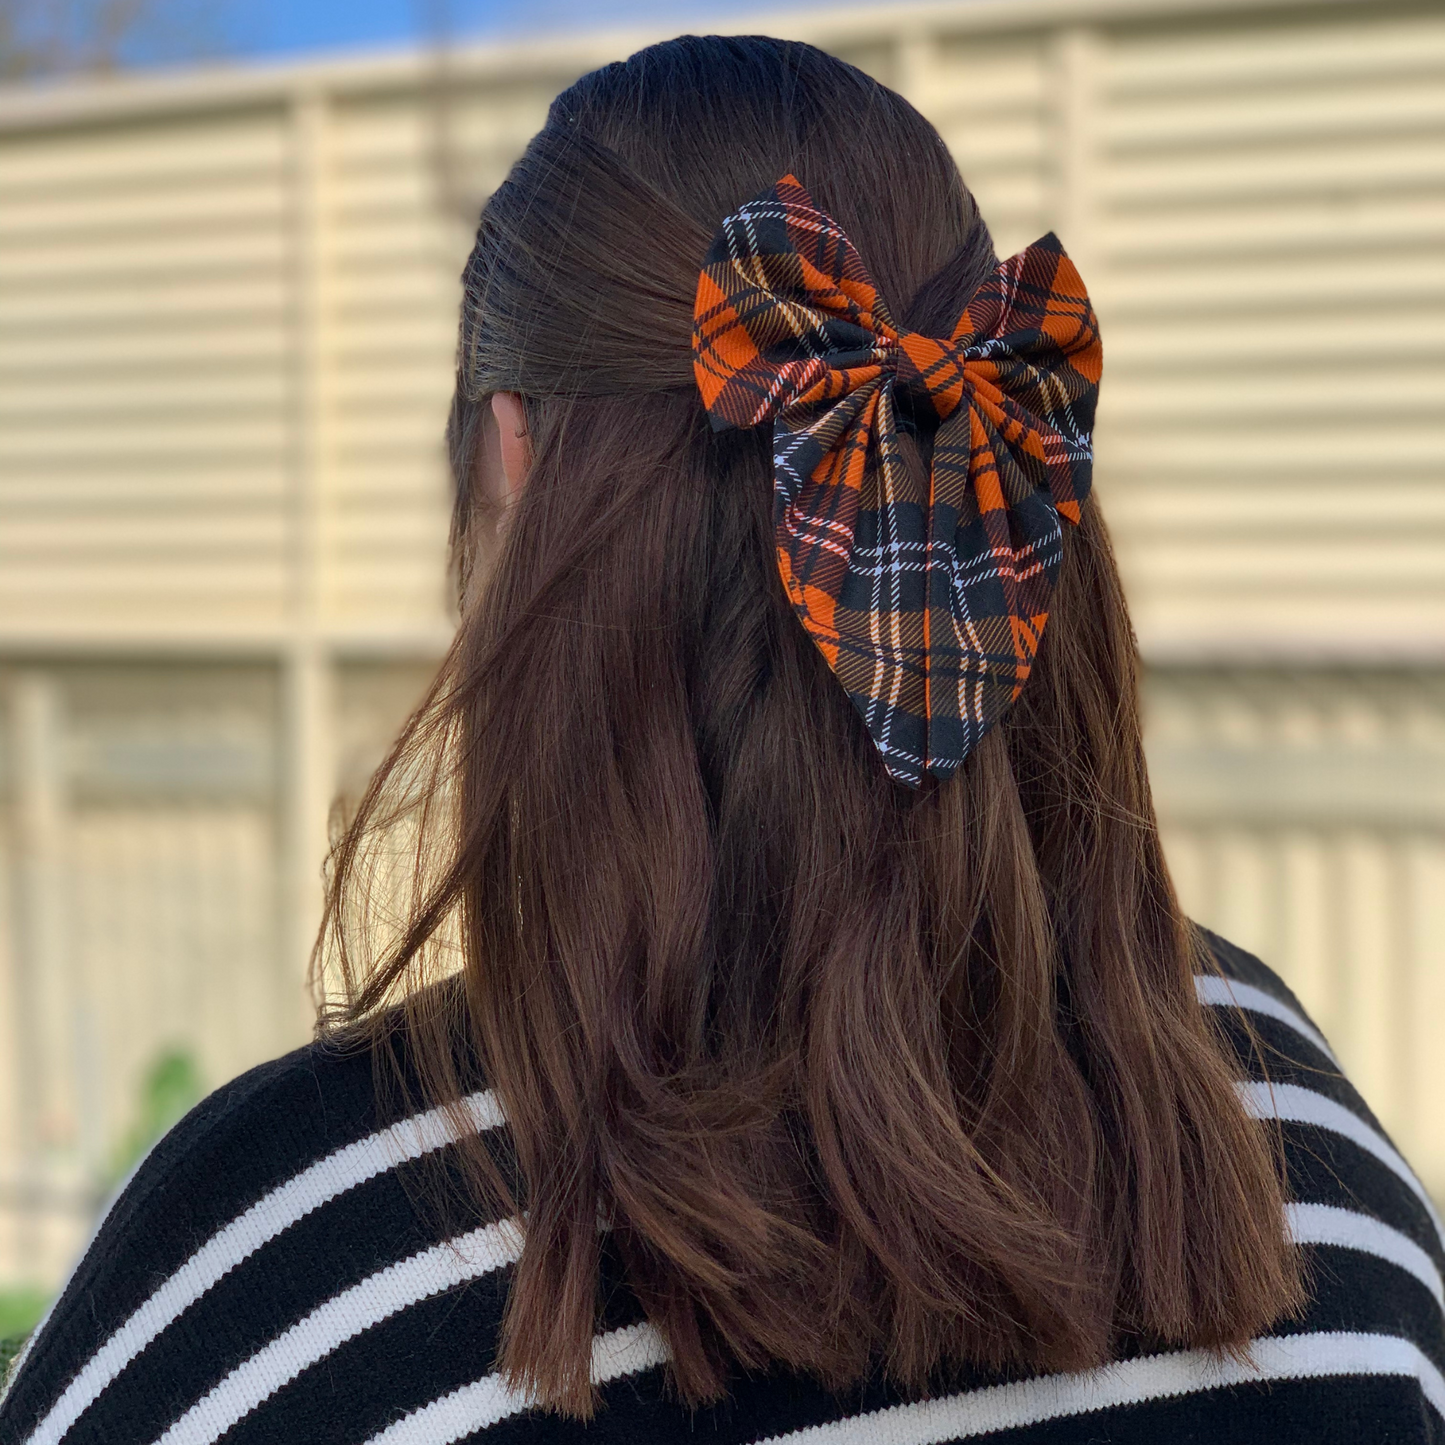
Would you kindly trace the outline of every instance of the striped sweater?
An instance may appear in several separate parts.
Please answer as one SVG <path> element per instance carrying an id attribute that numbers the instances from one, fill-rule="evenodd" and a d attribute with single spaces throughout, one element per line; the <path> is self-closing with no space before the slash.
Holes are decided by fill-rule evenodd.
<path id="1" fill-rule="evenodd" d="M 1281 982 L 1256 959 L 1214 939 L 1223 976 L 1198 979 L 1201 1002 L 1219 1010 L 1248 1061 L 1241 1009 L 1269 1055 L 1270 1083 L 1246 1074 L 1239 1086 L 1249 1111 L 1282 1120 L 1291 1184 L 1288 1227 L 1307 1256 L 1313 1298 L 1306 1314 L 1254 1342 L 1247 1360 L 1184 1350 L 1134 1356 L 1102 1369 L 1064 1375 L 987 1378 L 930 1399 L 906 1399 L 873 1382 L 842 1398 L 783 1371 L 737 1378 L 725 1404 L 690 1414 L 667 1397 L 661 1342 L 623 1290 L 598 1326 L 592 1366 L 605 1406 L 588 1426 L 535 1410 L 489 1369 L 519 1228 L 507 1219 L 441 1236 L 417 1203 L 420 1172 L 455 1144 L 447 1114 L 430 1110 L 388 1124 L 378 1120 L 370 1059 L 312 1047 L 252 1071 L 210 1097 L 156 1147 L 121 1196 L 14 1372 L 0 1407 L 2 1445 L 260 1445 L 363 1445 L 445 1445 L 449 1442 L 711 1442 L 715 1445 L 912 1445 L 983 1438 L 1005 1445 L 1156 1445 L 1160 1441 L 1382 1445 L 1445 1440 L 1442 1223 L 1433 1203 L 1339 1070 L 1328 1046 Z M 503 1127 L 494 1097 L 480 1091 L 466 1105 L 478 1130 Z"/>

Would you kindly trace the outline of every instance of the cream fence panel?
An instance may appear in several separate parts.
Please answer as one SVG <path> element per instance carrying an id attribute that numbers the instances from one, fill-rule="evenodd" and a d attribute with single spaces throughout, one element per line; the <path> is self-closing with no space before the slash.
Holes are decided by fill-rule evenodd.
<path id="1" fill-rule="evenodd" d="M 1170 863 L 1183 900 L 1195 916 L 1270 962 L 1291 982 L 1377 1111 L 1438 1193 L 1445 1184 L 1445 1133 L 1439 1122 L 1445 1091 L 1445 1058 L 1436 1043 L 1445 985 L 1445 674 L 1412 670 L 1209 668 L 1153 670 L 1146 684 L 1151 771 Z"/>
<path id="2" fill-rule="evenodd" d="M 1089 252 L 1098 259 L 1109 362 L 1099 440 L 1100 468 L 1145 649 L 1157 655 L 1440 656 L 1445 617 L 1445 427 L 1445 16 L 1392 16 L 1383 5 L 1366 24 L 1356 11 L 1295 24 L 1214 23 L 1189 36 L 1142 27 L 1094 43 L 1097 89 Z"/>
<path id="3" fill-rule="evenodd" d="M 1236 654 L 1245 638 L 1258 655 L 1438 656 L 1445 627 L 1445 504 L 1435 483 L 1445 458 L 1437 405 L 1445 380 L 1445 20 L 1405 5 L 1299 5 L 1264 22 L 1226 8 L 1163 20 L 1076 3 L 1022 25 L 1030 7 L 961 6 L 790 23 L 896 82 L 939 122 L 1007 253 L 1051 225 L 1086 265 L 1107 330 L 1110 360 L 1100 420 L 1100 468 L 1146 649 L 1155 657 Z M 256 79 L 247 98 L 175 101 L 157 84 L 121 118 L 99 111 L 37 134 L 19 100 L 0 106 L 0 459 L 6 470 L 0 635 L 177 634 L 222 627 L 270 637 L 302 622 L 336 637 L 445 632 L 437 565 L 445 500 L 437 439 L 450 369 L 455 278 L 468 238 L 448 203 L 485 195 L 576 66 L 541 49 L 515 58 L 457 57 L 444 95 L 426 68 L 329 67 Z M 1357 504 L 1366 479 L 1376 506 Z"/>
<path id="4" fill-rule="evenodd" d="M 289 431 L 288 206 L 286 136 L 275 112 L 251 112 L 71 127 L 40 133 L 0 131 L 0 620 L 0 634 L 31 639 L 123 635 L 151 628 L 215 630 L 244 622 L 280 623 L 285 608 Z"/>
<path id="5" fill-rule="evenodd" d="M 355 788 L 446 641 L 446 487 L 440 442 L 451 379 L 458 276 L 478 207 L 572 77 L 653 37 L 639 35 L 415 56 L 0 93 L 0 811 L 0 1023 L 14 1067 L 0 1068 L 0 1279 L 54 1279 L 83 1226 L 92 1188 L 132 1118 L 135 1085 L 158 1048 L 188 1042 L 211 1084 L 304 1036 L 300 967 L 314 924 L 326 808 L 338 779 Z M 806 11 L 755 27 L 812 39 L 899 87 L 939 124 L 1006 255 L 1054 227 L 1089 277 L 1107 337 L 1098 473 L 1147 657 L 1151 758 L 1173 866 L 1188 907 L 1285 971 L 1436 1190 L 1445 1191 L 1444 1079 L 1431 1036 L 1445 977 L 1445 13 L 1401 0 L 1286 0 L 1266 8 L 1223 0 L 973 0 Z"/>

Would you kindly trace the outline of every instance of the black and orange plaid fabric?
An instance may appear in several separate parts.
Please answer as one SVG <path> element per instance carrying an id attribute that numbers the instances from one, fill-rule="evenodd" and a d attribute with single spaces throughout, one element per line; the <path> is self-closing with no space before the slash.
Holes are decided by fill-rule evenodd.
<path id="1" fill-rule="evenodd" d="M 791 174 L 725 219 L 703 265 L 695 302 L 694 363 L 697 384 L 716 430 L 773 424 L 776 550 L 783 582 L 797 614 L 858 708 L 891 776 L 915 788 L 927 773 L 947 779 L 1018 696 L 1036 656 L 1062 557 L 1062 519 L 1076 524 L 1091 481 L 1093 421 L 1102 360 L 1097 320 L 1076 269 L 1052 233 L 1000 264 L 971 299 L 949 338 L 899 331 L 849 239 Z M 937 417 L 930 477 L 919 479 L 900 454 L 900 395 L 906 417 Z"/>

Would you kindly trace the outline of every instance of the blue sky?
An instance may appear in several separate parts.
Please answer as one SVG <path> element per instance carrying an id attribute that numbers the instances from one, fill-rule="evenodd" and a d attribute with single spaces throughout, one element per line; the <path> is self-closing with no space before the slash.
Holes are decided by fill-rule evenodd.
<path id="1" fill-rule="evenodd" d="M 553 34 L 631 24 L 705 28 L 709 20 L 734 22 L 750 12 L 764 14 L 826 3 L 837 4 L 839 0 L 510 0 L 330 0 L 251 0 L 233 14 L 232 43 L 241 53 L 259 56 L 296 54 L 342 48 L 375 48 L 424 40 L 442 25 L 457 39 L 518 35 Z"/>

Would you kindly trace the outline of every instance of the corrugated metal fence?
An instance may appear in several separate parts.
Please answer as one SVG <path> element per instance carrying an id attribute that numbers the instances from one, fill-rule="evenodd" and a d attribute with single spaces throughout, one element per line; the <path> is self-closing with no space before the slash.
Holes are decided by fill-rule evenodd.
<path id="1" fill-rule="evenodd" d="M 337 779 L 362 776 L 446 640 L 440 438 L 450 378 L 458 272 L 476 209 L 571 77 L 653 36 L 0 93 L 0 703 L 0 1031 L 0 1278 L 54 1279 L 134 1120 L 138 1084 L 161 1049 L 189 1046 L 208 1085 L 304 1036 L 300 962 L 313 925 L 326 808 Z M 943 129 L 1006 254 L 1052 226 L 1079 259 L 1103 318 L 1109 359 L 1100 418 L 1099 477 L 1148 659 L 1152 764 L 1180 887 L 1197 915 L 1265 954 L 1295 982 L 1404 1146 L 1445 1191 L 1445 1070 L 1431 1036 L 1445 997 L 1445 22 L 1438 6 L 1382 0 L 1263 4 L 1121 0 L 980 1 L 804 13 L 765 27 L 822 43 L 904 91 Z"/>

